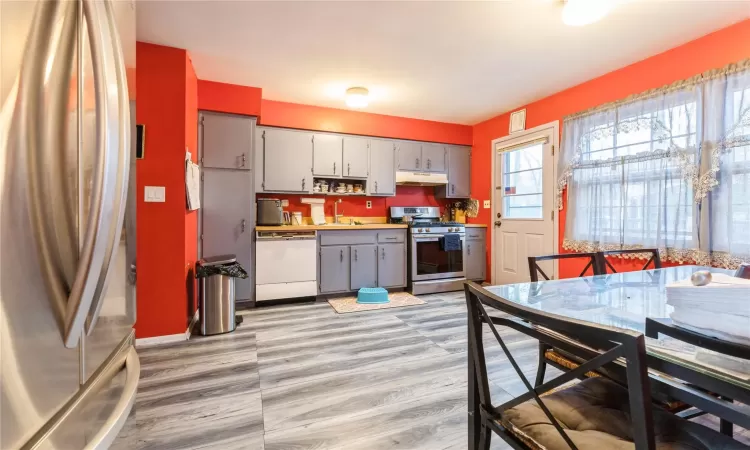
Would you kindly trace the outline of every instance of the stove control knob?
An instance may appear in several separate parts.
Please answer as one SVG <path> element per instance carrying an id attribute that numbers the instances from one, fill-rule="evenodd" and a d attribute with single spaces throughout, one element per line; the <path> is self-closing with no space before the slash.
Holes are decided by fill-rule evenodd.
<path id="1" fill-rule="evenodd" d="M 448 228 L 449 233 L 450 232 L 457 231 L 455 228 Z"/>
<path id="2" fill-rule="evenodd" d="M 430 229 L 428 228 L 423 231 L 427 232 L 430 232 Z"/>
<path id="3" fill-rule="evenodd" d="M 418 232 L 422 232 L 423 230 L 424 229 L 420 228 L 419 227 Z"/>

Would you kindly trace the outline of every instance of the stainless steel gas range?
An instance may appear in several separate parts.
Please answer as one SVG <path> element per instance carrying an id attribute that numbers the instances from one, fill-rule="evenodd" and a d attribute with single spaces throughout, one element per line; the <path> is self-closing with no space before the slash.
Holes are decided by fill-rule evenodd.
<path id="1" fill-rule="evenodd" d="M 454 291 L 462 290 L 465 279 L 465 224 L 441 221 L 439 207 L 390 207 L 390 220 L 394 223 L 409 223 L 408 275 L 409 289 L 414 295 L 421 294 Z M 442 239 L 449 234 L 458 234 L 461 244 L 459 250 L 443 250 Z"/>

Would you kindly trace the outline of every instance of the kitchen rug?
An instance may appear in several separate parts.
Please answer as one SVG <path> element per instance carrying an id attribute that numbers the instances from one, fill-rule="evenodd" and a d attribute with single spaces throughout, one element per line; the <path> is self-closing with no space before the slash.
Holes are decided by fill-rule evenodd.
<path id="1" fill-rule="evenodd" d="M 357 303 L 357 296 L 329 299 L 328 302 L 337 313 L 341 314 L 393 308 L 421 305 L 426 303 L 426 302 L 406 292 L 397 292 L 388 294 L 389 303 L 373 304 L 365 304 Z"/>

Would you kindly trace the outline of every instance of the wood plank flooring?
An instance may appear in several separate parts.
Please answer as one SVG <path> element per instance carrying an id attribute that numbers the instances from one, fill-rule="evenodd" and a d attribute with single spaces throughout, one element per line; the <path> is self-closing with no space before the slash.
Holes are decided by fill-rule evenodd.
<path id="1" fill-rule="evenodd" d="M 135 408 L 138 449 L 241 449 L 292 450 L 467 449 L 467 422 L 466 313 L 463 292 L 423 296 L 426 305 L 339 315 L 325 302 L 259 308 L 243 311 L 244 323 L 232 334 L 194 338 L 186 343 L 138 349 L 143 370 Z M 499 403 L 526 390 L 489 332 L 485 338 L 493 399 Z M 504 331 L 504 338 L 525 374 L 533 380 L 537 364 L 536 342 L 517 332 Z M 509 448 L 496 436 L 491 449 Z M 548 378 L 560 373 L 548 368 Z"/>

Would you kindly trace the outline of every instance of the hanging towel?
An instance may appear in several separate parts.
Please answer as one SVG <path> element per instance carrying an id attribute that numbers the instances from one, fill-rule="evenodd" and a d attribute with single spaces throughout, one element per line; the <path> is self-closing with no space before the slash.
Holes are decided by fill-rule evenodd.
<path id="1" fill-rule="evenodd" d="M 445 234 L 440 240 L 440 246 L 442 251 L 458 251 L 462 250 L 460 235 L 455 233 L 451 234 Z"/>

